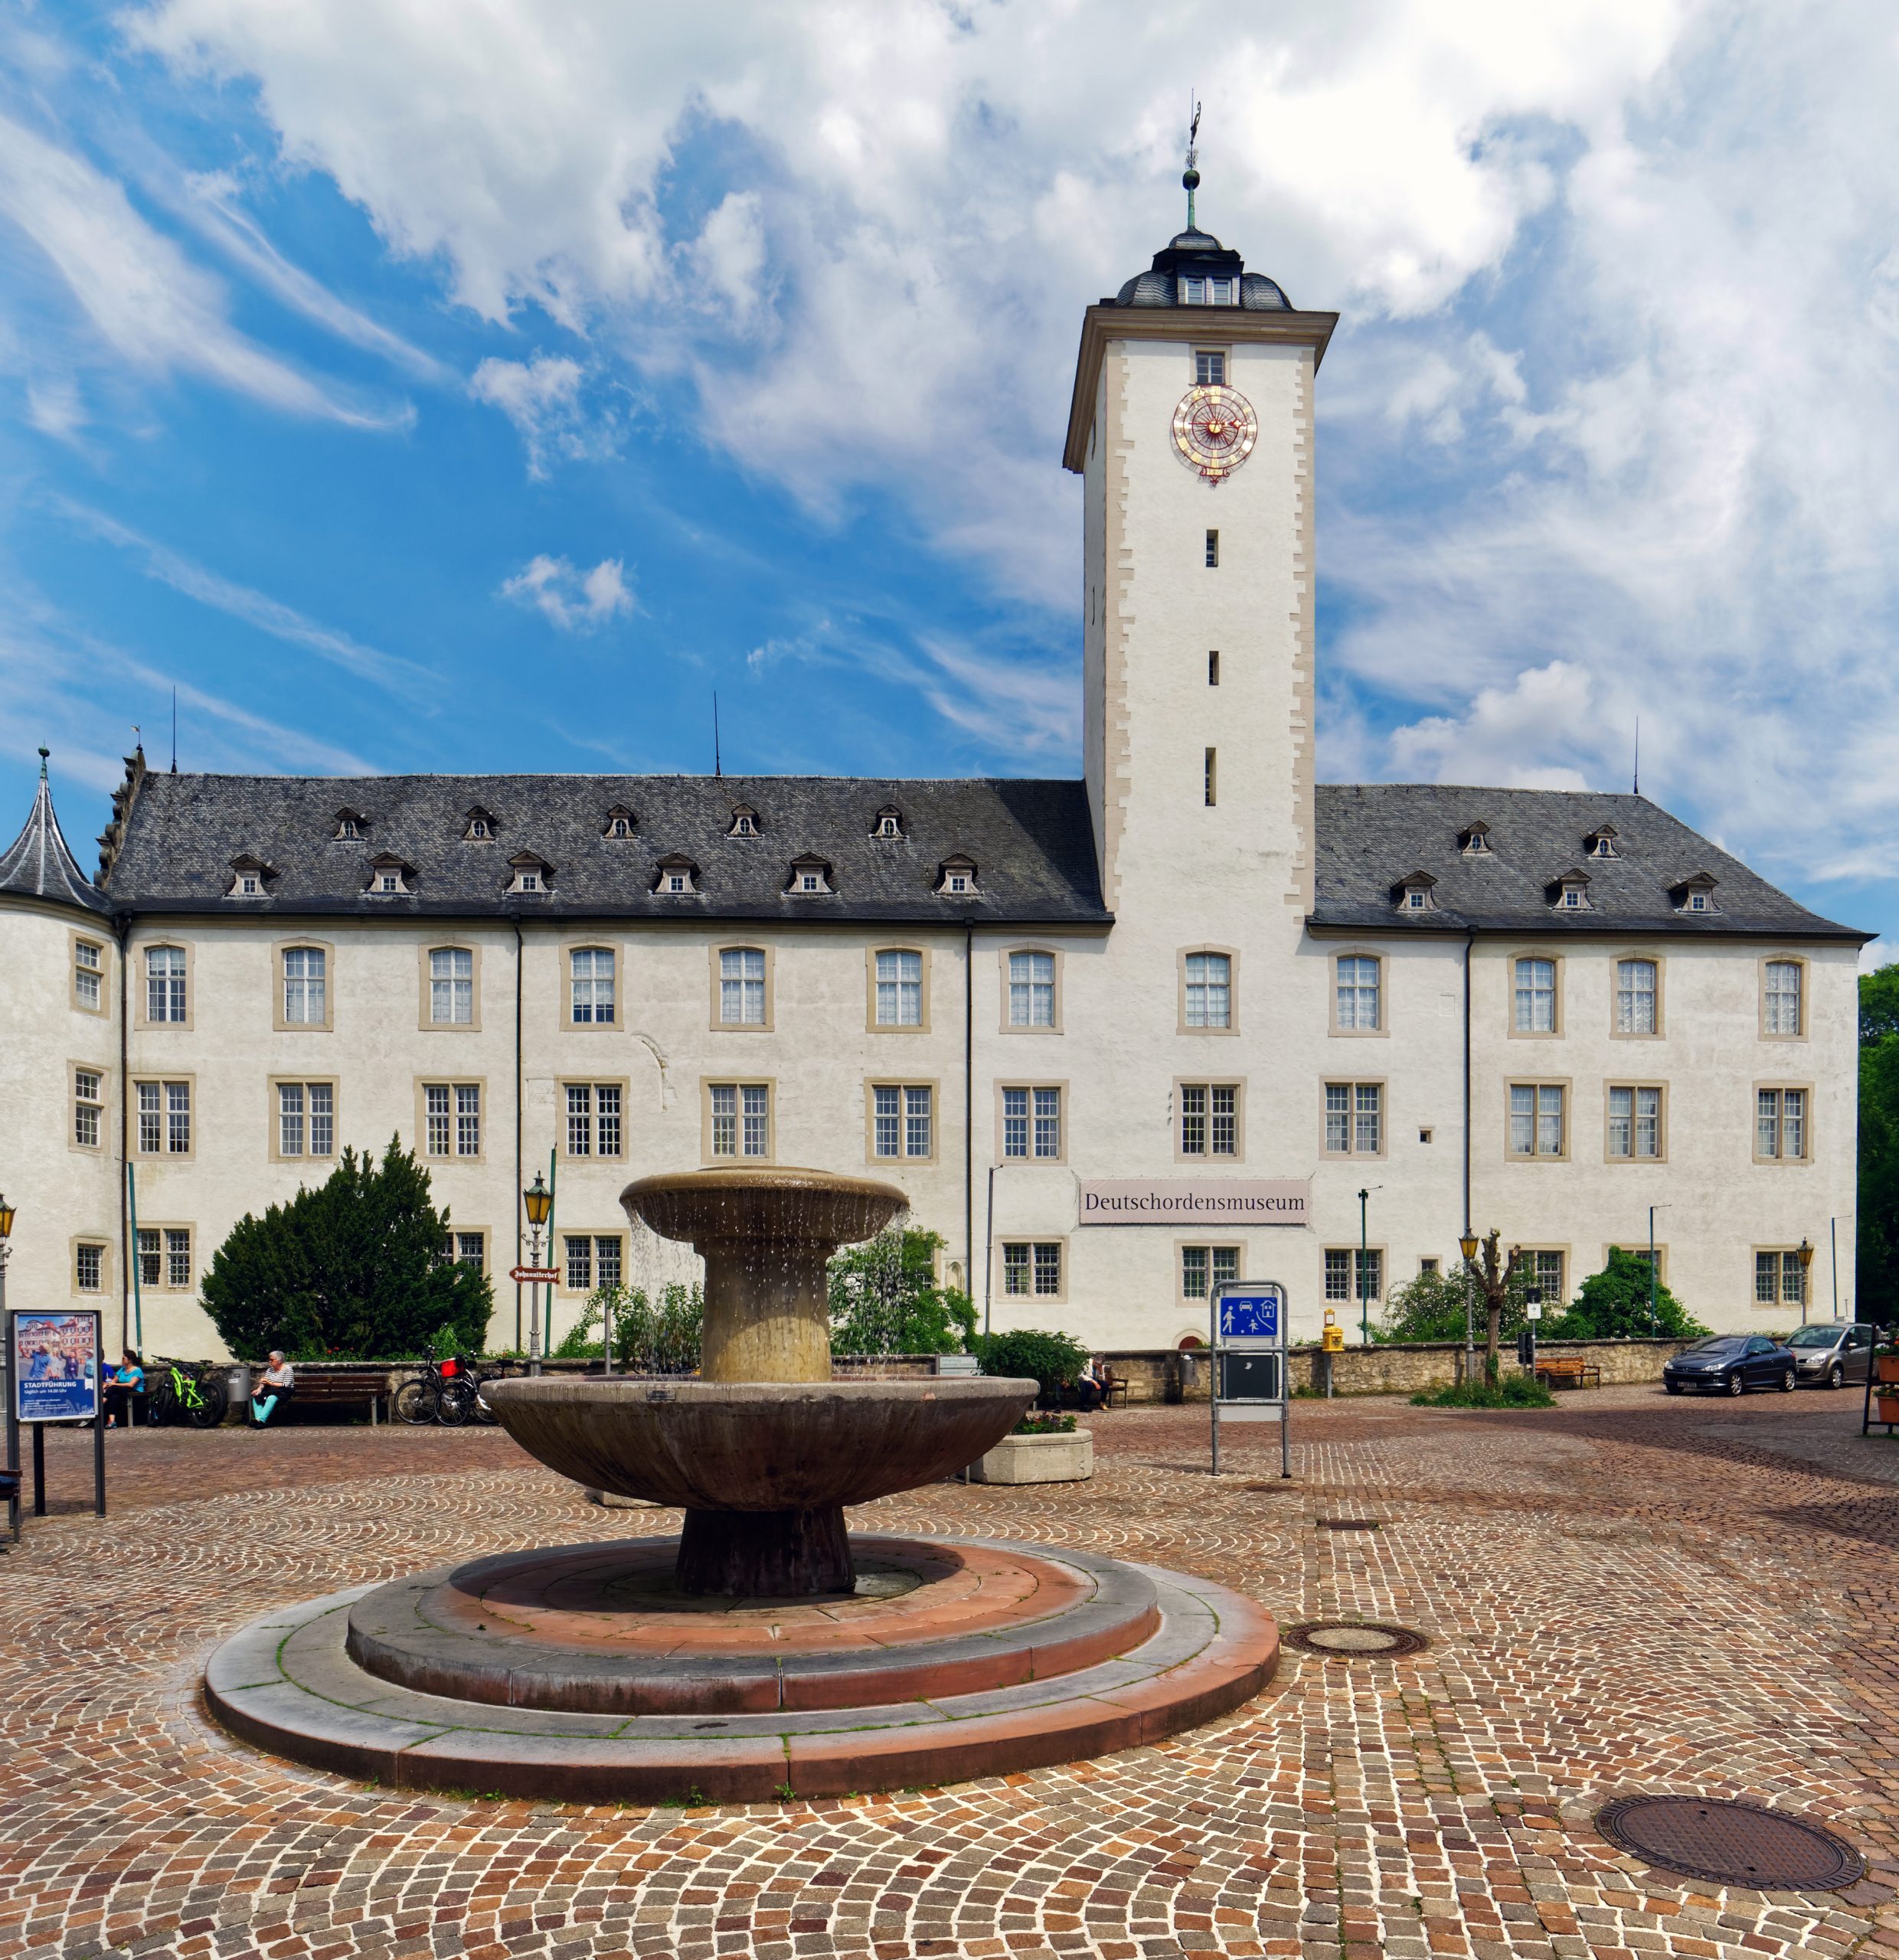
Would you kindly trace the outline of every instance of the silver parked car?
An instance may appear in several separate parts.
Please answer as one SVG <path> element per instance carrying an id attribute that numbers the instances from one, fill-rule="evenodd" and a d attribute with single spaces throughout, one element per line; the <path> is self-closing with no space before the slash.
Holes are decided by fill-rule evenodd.
<path id="1" fill-rule="evenodd" d="M 1828 1322 L 1809 1324 L 1794 1332 L 1786 1344 L 1795 1355 L 1800 1383 L 1839 1390 L 1848 1381 L 1865 1382 L 1877 1330 L 1868 1323 Z"/>

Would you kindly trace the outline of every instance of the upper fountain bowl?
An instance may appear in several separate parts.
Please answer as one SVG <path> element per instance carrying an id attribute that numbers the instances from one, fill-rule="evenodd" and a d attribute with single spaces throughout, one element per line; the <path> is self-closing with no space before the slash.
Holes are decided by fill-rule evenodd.
<path id="1" fill-rule="evenodd" d="M 648 1177 L 628 1185 L 622 1193 L 622 1205 L 660 1236 L 701 1246 L 797 1244 L 832 1249 L 872 1238 L 909 1205 L 907 1194 L 894 1184 L 806 1168 L 736 1165 Z"/>

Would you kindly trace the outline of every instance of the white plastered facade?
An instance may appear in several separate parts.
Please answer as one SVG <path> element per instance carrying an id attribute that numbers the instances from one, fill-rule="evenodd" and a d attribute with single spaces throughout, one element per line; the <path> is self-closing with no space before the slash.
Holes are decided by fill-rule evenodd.
<path id="1" fill-rule="evenodd" d="M 707 1161 L 709 1084 L 766 1086 L 773 1161 L 888 1176 L 910 1193 L 914 1220 L 943 1235 L 946 1269 L 993 1325 L 1061 1325 L 1098 1348 L 1159 1348 L 1204 1330 L 1205 1302 L 1186 1291 L 1187 1247 L 1234 1247 L 1239 1274 L 1288 1286 L 1296 1338 L 1315 1336 L 1325 1308 L 1326 1254 L 1366 1241 L 1380 1252 L 1384 1293 L 1433 1259 L 1452 1270 L 1463 1224 L 1563 1256 L 1566 1289 L 1599 1268 L 1610 1244 L 1646 1245 L 1652 1205 L 1668 1284 L 1714 1327 L 1784 1328 L 1799 1308 L 1755 1299 L 1755 1253 L 1813 1244 L 1809 1312 L 1853 1311 L 1857 947 L 1841 939 L 1523 936 L 1314 932 L 1314 394 L 1323 335 L 1197 334 L 1185 309 L 1177 332 L 1106 333 L 1084 432 L 1084 766 L 1110 926 L 1018 930 L 947 916 L 941 926 L 537 922 L 214 916 L 101 921 L 0 893 L 0 1185 L 18 1205 L 11 1304 L 77 1299 L 74 1243 L 89 1235 L 106 1247 L 100 1302 L 129 1322 L 122 1171 L 129 1136 L 140 1220 L 191 1233 L 193 1285 L 143 1294 L 142 1338 L 156 1351 L 217 1353 L 194 1282 L 230 1227 L 328 1168 L 277 1149 L 279 1082 L 332 1084 L 337 1146 L 427 1145 L 423 1085 L 473 1085 L 480 1093 L 480 1152 L 428 1160 L 454 1230 L 482 1233 L 501 1343 L 525 1333 L 527 1310 L 505 1275 L 523 1250 L 519 1185 L 558 1152 L 556 1234 L 619 1235 L 636 1284 L 685 1275 L 691 1260 L 627 1225 L 617 1194 L 630 1178 Z M 1312 1179 L 1309 1228 L 1080 1226 L 1082 1180 L 1191 1175 Z M 1182 461 L 1170 432 L 1198 348 L 1211 345 L 1258 415 L 1258 444 L 1245 466 L 1214 486 Z M 877 1084 L 929 1089 L 932 1149 L 918 1161 L 871 1155 L 871 1093 Z M 740 1030 L 717 1024 L 714 960 L 725 946 L 768 951 L 768 1023 Z M 1194 1164 L 1178 1150 L 1182 1086 L 1237 1089 L 1237 1155 Z M 1609 1090 L 1632 1084 L 1662 1090 L 1664 1150 L 1652 1161 L 1611 1158 L 1604 1141 Z M 564 1150 L 567 1083 L 613 1084 L 622 1094 L 622 1154 L 577 1158 Z M 1526 1161 L 1506 1149 L 1512 1083 L 1561 1086 L 1565 1147 Z M 876 1027 L 870 985 L 874 954 L 900 948 L 925 954 L 922 1024 Z M 134 1105 L 140 1080 L 191 1084 L 191 1151 L 140 1154 Z M 1004 1092 L 1058 1089 L 1061 1147 L 1049 1162 L 1003 1153 Z M 1512 960 L 1554 950 L 1561 975 L 1557 1031 L 1527 1039 L 1512 1031 Z M 1378 1086 L 1381 1147 L 1365 1156 L 1326 1154 L 1327 1083 Z M 431 948 L 476 952 L 477 1006 L 469 1026 L 430 1025 L 423 975 Z M 1757 1090 L 1797 1085 L 1809 1096 L 1806 1153 L 1797 1163 L 1757 1159 Z M 617 1012 L 610 1026 L 576 1027 L 565 1012 L 569 954 L 582 946 L 613 951 Z M 1054 956 L 1058 1011 L 1049 1028 L 1008 1026 L 1006 959 L 1013 949 Z M 1633 952 L 1659 962 L 1664 1008 L 1652 1037 L 1614 1033 L 1616 961 Z M 283 1025 L 282 952 L 306 942 L 325 949 L 328 1012 L 322 1026 Z M 1186 1026 L 1183 962 L 1205 949 L 1232 962 L 1232 1025 Z M 1335 961 L 1342 954 L 1381 959 L 1381 1016 L 1374 1033 L 1335 1026 Z M 142 1011 L 150 947 L 188 949 L 189 1018 L 152 1025 Z M 1803 1027 L 1792 1038 L 1763 1033 L 1762 961 L 1803 962 Z M 1059 1290 L 1021 1298 L 1005 1290 L 1005 1246 L 1057 1246 Z M 72 1069 L 86 1065 L 108 1085 L 99 1148 L 74 1147 Z M 104 1013 L 76 1004 L 70 971 L 76 931 L 106 949 Z M 551 1339 L 573 1323 L 581 1297 L 555 1293 Z"/>

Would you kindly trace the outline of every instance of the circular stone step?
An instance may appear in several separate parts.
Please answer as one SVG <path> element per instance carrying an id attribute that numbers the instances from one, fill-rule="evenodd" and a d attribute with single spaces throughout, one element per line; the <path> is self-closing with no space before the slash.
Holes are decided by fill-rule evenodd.
<path id="1" fill-rule="evenodd" d="M 1127 1617 L 1133 1645 L 1051 1679 L 862 1703 L 708 1714 L 693 1708 L 642 1714 L 511 1706 L 422 1691 L 368 1673 L 348 1652 L 351 1609 L 390 1588 L 363 1586 L 263 1615 L 218 1648 L 205 1674 L 208 1706 L 227 1728 L 261 1748 L 322 1769 L 398 1787 L 449 1788 L 564 1802 L 757 1801 L 926 1785 L 1003 1774 L 1148 1744 L 1227 1713 L 1263 1690 L 1277 1665 L 1279 1634 L 1264 1609 L 1213 1582 L 1079 1553 L 986 1541 L 858 1540 L 865 1553 L 895 1542 L 982 1570 L 983 1558 L 1061 1568 L 1082 1613 L 1109 1598 L 1151 1598 L 1151 1629 Z M 925 1666 L 936 1642 L 907 1642 L 900 1667 Z M 950 1634 L 939 1644 L 946 1663 L 964 1638 Z"/>
<path id="2" fill-rule="evenodd" d="M 1158 1629 L 1154 1583 L 1133 1567 L 1084 1554 L 1041 1556 L 1028 1550 L 862 1535 L 852 1541 L 861 1579 L 857 1592 L 777 1601 L 717 1599 L 679 1593 L 672 1581 L 674 1539 L 623 1540 L 497 1556 L 391 1583 L 360 1599 L 349 1611 L 346 1651 L 356 1664 L 378 1678 L 423 1693 L 500 1706 L 624 1714 L 767 1712 L 780 1709 L 835 1709 L 984 1691 L 1074 1673 L 1137 1648 Z"/>

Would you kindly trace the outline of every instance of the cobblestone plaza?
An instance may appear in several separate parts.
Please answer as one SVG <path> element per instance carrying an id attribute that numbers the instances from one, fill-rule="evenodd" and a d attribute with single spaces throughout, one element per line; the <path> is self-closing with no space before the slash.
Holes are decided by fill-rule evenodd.
<path id="1" fill-rule="evenodd" d="M 1135 1409 L 1096 1419 L 1099 1469 L 1091 1483 L 1021 1490 L 941 1484 L 854 1513 L 857 1527 L 1021 1540 L 1109 1553 L 1213 1578 L 1260 1601 L 1282 1622 L 1362 1618 L 1417 1629 L 1430 1645 L 1402 1658 L 1286 1652 L 1272 1687 L 1237 1715 L 1159 1747 L 994 1781 L 801 1805 L 594 1808 L 368 1788 L 263 1757 L 211 1727 L 198 1701 L 205 1655 L 237 1625 L 281 1602 L 495 1550 L 678 1529 L 677 1513 L 597 1511 L 497 1432 L 377 1432 L 337 1426 L 113 1436 L 110 1518 L 83 1512 L 87 1441 L 57 1435 L 48 1448 L 54 1508 L 0 1564 L 0 1954 L 866 1956 L 1162 1960 L 1183 1955 L 1659 1956 L 1899 1952 L 1899 1449 L 1858 1437 L 1858 1398 L 1815 1393 L 1682 1406 L 1647 1388 L 1603 1390 L 1544 1413 L 1449 1413 L 1374 1400 L 1298 1406 L 1292 1481 L 1278 1480 L 1276 1437 L 1226 1439 L 1227 1475 L 1209 1478 L 1204 1410 Z M 1616 1852 L 1590 1826 L 1603 1802 L 1637 1790 L 1735 1797 L 1796 1811 L 1840 1831 L 1866 1855 L 1868 1876 L 1843 1895 L 1711 1892 Z"/>

